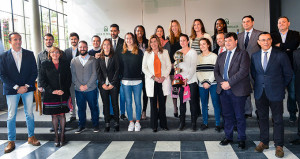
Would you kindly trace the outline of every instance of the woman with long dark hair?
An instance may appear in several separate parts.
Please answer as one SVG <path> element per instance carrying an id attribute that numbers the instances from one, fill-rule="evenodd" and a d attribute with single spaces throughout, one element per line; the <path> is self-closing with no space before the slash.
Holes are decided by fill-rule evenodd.
<path id="1" fill-rule="evenodd" d="M 111 41 L 109 39 L 105 39 L 102 44 L 101 49 L 100 56 L 97 62 L 98 84 L 103 104 L 103 108 L 105 123 L 105 132 L 109 132 L 110 128 L 110 122 L 111 118 L 110 113 L 110 103 L 109 96 L 111 97 L 111 101 L 114 115 L 113 114 L 114 124 L 114 131 L 119 131 L 119 108 L 118 104 L 119 82 L 119 61 L 118 56 L 114 54 Z"/>
<path id="2" fill-rule="evenodd" d="M 134 30 L 134 33 L 137 44 L 139 49 L 144 53 L 148 47 L 148 38 L 147 40 L 146 35 L 145 28 L 141 25 L 137 25 Z M 143 89 L 142 87 L 143 95 L 143 109 L 141 119 L 145 120 L 146 118 L 146 114 L 148 99 L 148 97 L 146 93 L 145 84 L 145 78 L 143 75 Z"/>
<path id="3" fill-rule="evenodd" d="M 153 132 L 157 132 L 158 122 L 158 118 L 160 121 L 160 127 L 164 130 L 168 130 L 167 124 L 166 111 L 166 106 L 165 104 L 166 96 L 170 94 L 170 90 L 171 82 L 169 76 L 171 69 L 171 64 L 167 50 L 163 49 L 160 42 L 159 37 L 155 35 L 151 35 L 149 42 L 149 47 L 145 53 L 143 58 L 143 62 L 142 69 L 145 75 L 146 90 L 149 98 L 150 96 L 151 112 L 151 125 Z M 157 107 L 157 100 L 159 104 L 159 107 Z"/>
<path id="4" fill-rule="evenodd" d="M 155 33 L 156 37 L 157 35 L 161 43 L 161 46 L 168 51 L 169 54 L 171 52 L 171 48 L 169 40 L 165 38 L 165 33 L 164 28 L 160 25 L 158 25 L 155 30 L 154 35 Z"/>
<path id="5" fill-rule="evenodd" d="M 72 77 L 69 63 L 61 58 L 62 56 L 62 52 L 58 47 L 53 47 L 49 50 L 48 57 L 49 60 L 44 61 L 41 65 L 40 74 L 40 80 L 41 86 L 45 89 L 44 93 L 43 104 L 43 114 L 52 116 L 52 122 L 55 134 L 55 139 L 54 139 L 56 147 L 65 145 L 65 130 L 66 120 L 65 113 L 69 113 L 69 109 L 67 105 L 67 102 L 70 96 L 69 90 L 71 85 L 71 81 Z M 58 132 L 58 122 L 60 122 L 60 127 L 61 131 L 60 138 Z"/>
<path id="6" fill-rule="evenodd" d="M 219 18 L 215 21 L 214 26 L 214 35 L 212 37 L 213 42 L 212 45 L 213 50 L 217 48 L 219 48 L 219 45 L 218 47 L 216 38 L 217 34 L 222 33 L 228 33 L 227 29 L 227 25 L 226 21 L 222 18 Z"/>

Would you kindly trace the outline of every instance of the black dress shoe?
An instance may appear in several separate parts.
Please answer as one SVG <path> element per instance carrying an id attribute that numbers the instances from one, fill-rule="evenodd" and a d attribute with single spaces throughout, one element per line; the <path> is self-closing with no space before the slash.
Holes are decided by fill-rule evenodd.
<path id="1" fill-rule="evenodd" d="M 114 126 L 114 132 L 119 132 L 119 123 L 115 123 Z"/>
<path id="2" fill-rule="evenodd" d="M 300 139 L 296 139 L 292 141 L 289 143 L 292 145 L 300 145 Z"/>
<path id="3" fill-rule="evenodd" d="M 252 118 L 252 114 L 245 114 L 245 118 Z"/>
<path id="4" fill-rule="evenodd" d="M 121 114 L 120 119 L 125 120 L 127 120 L 127 116 L 126 118 L 125 114 Z"/>
<path id="5" fill-rule="evenodd" d="M 167 127 L 161 129 L 164 131 L 168 131 L 170 129 Z"/>
<path id="6" fill-rule="evenodd" d="M 231 140 L 226 139 L 228 138 L 224 138 L 219 144 L 223 146 L 228 145 L 228 144 L 234 142 Z"/>
<path id="7" fill-rule="evenodd" d="M 200 124 L 202 125 L 199 127 L 201 127 L 201 131 L 203 131 L 207 129 L 208 127 L 208 126 L 204 124 Z"/>
<path id="8" fill-rule="evenodd" d="M 68 123 L 73 123 L 71 122 L 76 121 L 76 117 L 70 117 Z"/>
<path id="9" fill-rule="evenodd" d="M 183 131 L 185 126 L 185 125 L 186 124 L 181 122 L 179 126 L 178 131 Z"/>
<path id="10" fill-rule="evenodd" d="M 178 116 L 179 118 L 178 113 L 174 113 L 174 117 L 178 118 Z"/>
<path id="11" fill-rule="evenodd" d="M 239 141 L 238 146 L 239 149 L 245 149 L 245 145 L 246 147 L 245 142 L 246 141 Z"/>
<path id="12" fill-rule="evenodd" d="M 110 123 L 105 123 L 105 130 L 103 131 L 108 132 L 110 131 Z"/>
<path id="13" fill-rule="evenodd" d="M 155 133 L 157 132 L 157 129 L 155 129 L 151 130 Z"/>
<path id="14" fill-rule="evenodd" d="M 216 126 L 215 129 L 215 131 L 220 132 L 221 131 L 221 127 L 220 126 Z"/>

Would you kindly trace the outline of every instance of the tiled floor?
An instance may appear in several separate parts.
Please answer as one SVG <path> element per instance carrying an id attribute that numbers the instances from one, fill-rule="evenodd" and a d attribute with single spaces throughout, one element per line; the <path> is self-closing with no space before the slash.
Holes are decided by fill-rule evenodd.
<path id="1" fill-rule="evenodd" d="M 41 141 L 42 146 L 35 147 L 31 145 L 28 145 L 26 141 L 16 141 L 16 149 L 12 152 L 8 154 L 2 154 L 7 143 L 7 141 L 0 140 L 0 159 L 5 158 L 11 158 L 16 159 L 20 158 L 29 159 L 42 159 L 46 158 L 65 159 L 75 158 L 76 159 L 92 159 L 96 158 L 105 159 L 175 159 L 191 159 L 195 158 L 208 159 L 233 159 L 237 158 L 246 159 L 275 159 L 275 152 L 274 143 L 270 141 L 270 148 L 262 153 L 258 153 L 254 152 L 254 147 L 260 142 L 254 141 L 247 141 L 247 146 L 245 150 L 241 150 L 237 148 L 237 143 L 233 143 L 232 145 L 220 146 L 218 141 L 151 141 L 123 141 L 101 142 L 77 141 L 71 141 L 63 147 L 59 148 L 54 147 L 53 141 Z M 294 146 L 288 145 L 284 148 L 285 154 L 284 158 L 291 159 L 295 159 L 300 157 L 300 146 Z"/>

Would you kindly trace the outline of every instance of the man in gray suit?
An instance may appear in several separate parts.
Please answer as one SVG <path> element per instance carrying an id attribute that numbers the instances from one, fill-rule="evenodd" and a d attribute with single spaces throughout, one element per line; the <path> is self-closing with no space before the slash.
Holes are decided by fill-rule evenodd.
<path id="1" fill-rule="evenodd" d="M 242 50 L 244 50 L 248 52 L 250 59 L 252 54 L 260 50 L 260 48 L 257 42 L 259 35 L 262 31 L 257 30 L 253 28 L 254 23 L 254 19 L 251 15 L 247 15 L 242 18 L 243 29 L 244 27 L 245 31 L 238 34 L 238 47 Z M 253 107 L 251 101 L 251 95 L 247 98 L 245 106 L 245 118 L 252 117 L 252 113 Z M 253 85 L 253 80 L 251 80 L 251 81 Z"/>
<path id="2" fill-rule="evenodd" d="M 71 47 L 65 50 L 63 55 L 66 60 L 67 60 L 70 64 L 72 59 L 79 55 L 78 47 L 79 35 L 77 33 L 73 32 L 71 32 L 69 37 L 71 45 L 72 45 Z M 73 106 L 73 110 L 69 112 L 71 116 L 68 122 L 69 123 L 70 123 L 76 120 L 76 108 L 75 95 L 74 84 L 71 84 L 70 91 Z"/>
<path id="3" fill-rule="evenodd" d="M 71 64 L 72 80 L 74 84 L 76 100 L 78 108 L 79 125 L 78 130 L 74 133 L 78 134 L 85 130 L 86 118 L 86 112 L 87 102 L 90 109 L 92 119 L 92 123 L 94 127 L 94 132 L 99 132 L 99 108 L 97 104 L 97 80 L 96 63 L 96 59 L 88 54 L 88 46 L 86 41 L 80 41 L 78 48 L 80 55 L 71 60 Z"/>

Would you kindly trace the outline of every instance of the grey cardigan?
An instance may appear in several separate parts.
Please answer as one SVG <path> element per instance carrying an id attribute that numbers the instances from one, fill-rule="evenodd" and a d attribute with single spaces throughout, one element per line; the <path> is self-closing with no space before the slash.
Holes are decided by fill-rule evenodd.
<path id="1" fill-rule="evenodd" d="M 83 66 L 80 61 L 79 58 L 81 58 L 81 56 L 78 56 L 71 60 L 71 66 L 72 80 L 75 86 L 75 90 L 80 91 L 80 86 L 83 85 L 87 85 L 88 89 L 85 92 L 91 91 L 97 88 L 97 84 L 96 79 L 97 81 L 96 64 L 96 60 L 94 57 L 90 56 L 87 63 Z"/>

